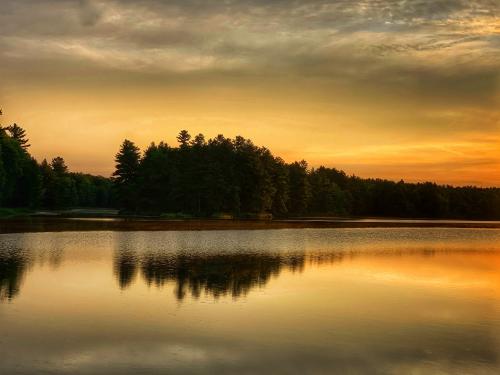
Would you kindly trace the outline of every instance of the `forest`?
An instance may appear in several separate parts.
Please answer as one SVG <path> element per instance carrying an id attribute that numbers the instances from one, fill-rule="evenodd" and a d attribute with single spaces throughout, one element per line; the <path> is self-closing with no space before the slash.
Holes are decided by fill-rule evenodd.
<path id="1" fill-rule="evenodd" d="M 302 216 L 366 216 L 479 219 L 500 219 L 500 188 L 487 188 L 440 186 L 432 182 L 418 183 L 395 182 L 381 179 L 363 179 L 333 168 L 309 168 L 306 161 L 287 163 L 282 159 L 273 155 L 267 148 L 254 145 L 251 140 L 238 136 L 232 139 L 219 135 L 207 141 L 201 133 L 193 137 L 184 129 L 177 136 L 178 146 L 172 147 L 165 143 L 152 144 L 143 152 L 131 141 L 125 139 L 116 156 L 116 169 L 113 175 L 117 205 L 126 212 L 155 214 L 180 212 L 197 216 L 209 216 L 227 214 L 236 217 L 257 217 L 270 213 L 273 217 Z"/>
<path id="2" fill-rule="evenodd" d="M 49 161 L 44 160 L 39 163 L 29 153 L 29 141 L 23 128 L 15 124 L 0 128 L 0 207 L 36 209 L 60 209 L 76 207 L 117 208 L 124 215 L 147 215 L 169 217 L 219 217 L 252 218 L 326 216 L 355 216 L 476 219 L 500 219 L 500 188 L 457 187 L 438 185 L 432 182 L 418 183 L 397 182 L 381 179 L 367 179 L 347 174 L 339 169 L 323 167 L 310 168 L 306 161 L 288 163 L 264 147 L 256 146 L 251 140 L 238 136 L 233 139 L 219 135 L 207 140 L 201 133 L 193 137 L 184 129 L 177 136 L 178 145 L 171 146 L 164 142 L 152 143 L 142 152 L 132 141 L 124 140 L 115 158 L 116 168 L 112 176 L 106 177 L 70 172 L 63 158 L 58 156 Z"/>
<path id="3" fill-rule="evenodd" d="M 39 208 L 48 209 L 57 209 L 73 207 L 108 207 L 112 205 L 112 181 L 108 178 L 86 174 L 69 172 L 63 157 L 55 157 L 49 163 L 46 159 L 39 163 L 30 155 L 28 150 L 30 146 L 25 130 L 16 124 L 5 127 L 0 127 L 0 207 L 35 209 Z"/>

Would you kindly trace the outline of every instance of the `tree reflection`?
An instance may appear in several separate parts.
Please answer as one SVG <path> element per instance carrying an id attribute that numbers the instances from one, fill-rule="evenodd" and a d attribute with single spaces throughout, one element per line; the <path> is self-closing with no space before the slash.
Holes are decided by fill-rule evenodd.
<path id="1" fill-rule="evenodd" d="M 118 281 L 120 289 L 125 289 L 132 283 L 136 276 L 137 272 L 137 260 L 134 252 L 129 250 L 121 252 L 119 256 L 115 257 L 115 263 L 114 261 L 115 270 L 115 275 Z"/>
<path id="2" fill-rule="evenodd" d="M 303 268 L 304 257 L 289 259 L 278 255 L 260 254 L 230 254 L 189 256 L 185 255 L 178 255 L 174 257 L 163 256 L 159 254 L 148 254 L 143 257 L 141 264 L 141 271 L 144 278 L 149 285 L 161 286 L 167 281 L 176 281 L 176 297 L 182 301 L 188 290 L 194 298 L 198 298 L 202 292 L 208 293 L 216 298 L 220 296 L 229 294 L 236 298 L 247 294 L 252 287 L 263 286 L 269 281 L 271 277 L 279 274 L 282 267 L 286 267 L 294 269 Z"/>
<path id="3" fill-rule="evenodd" d="M 11 300 L 18 295 L 27 266 L 27 259 L 20 251 L 9 251 L 7 252 L 0 252 L 0 301 Z"/>
<path id="4" fill-rule="evenodd" d="M 140 273 L 147 284 L 161 287 L 169 282 L 175 282 L 175 294 L 177 299 L 182 300 L 189 294 L 194 298 L 198 298 L 204 293 L 216 298 L 229 295 L 234 298 L 244 296 L 254 288 L 265 286 L 272 277 L 277 277 L 283 269 L 293 272 L 301 272 L 304 268 L 308 258 L 305 253 L 295 254 L 243 253 L 199 254 L 148 252 L 143 253 L 139 256 L 127 249 L 116 253 L 115 258 L 115 274 L 120 288 L 125 288 L 132 283 L 137 269 L 140 268 Z M 325 261 L 339 261 L 343 256 L 330 254 L 326 257 L 316 257 L 310 260 L 318 263 Z"/>

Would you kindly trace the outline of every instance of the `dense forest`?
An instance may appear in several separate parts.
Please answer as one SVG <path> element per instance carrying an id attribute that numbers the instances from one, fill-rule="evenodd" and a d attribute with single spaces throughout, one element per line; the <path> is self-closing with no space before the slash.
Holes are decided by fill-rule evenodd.
<path id="1" fill-rule="evenodd" d="M 500 219 L 500 188 L 487 188 L 440 186 L 434 183 L 415 183 L 395 182 L 379 179 L 363 179 L 333 168 L 309 168 L 305 161 L 288 163 L 272 154 L 267 148 L 254 145 L 251 141 L 239 136 L 232 140 L 221 135 L 207 141 L 201 133 L 193 137 L 184 129 L 177 136 L 178 146 L 172 147 L 162 142 L 158 144 L 153 143 L 142 153 L 133 142 L 125 139 L 116 157 L 116 170 L 113 176 L 116 191 L 117 205 L 126 212 L 155 214 L 182 213 L 198 216 L 209 216 L 225 214 L 237 217 L 257 217 L 271 213 L 275 217 L 333 215 L 445 218 Z"/>
<path id="2" fill-rule="evenodd" d="M 254 145 L 251 141 L 240 136 L 232 139 L 219 135 L 207 141 L 201 133 L 193 137 L 184 129 L 177 136 L 178 145 L 173 147 L 163 142 L 153 143 L 143 152 L 131 141 L 125 139 L 116 156 L 116 170 L 111 178 L 70 172 L 62 156 L 38 163 L 29 153 L 29 143 L 25 130 L 15 124 L 5 127 L 0 126 L 0 207 L 39 209 L 60 209 L 72 207 L 116 207 L 124 214 L 209 217 L 287 217 L 328 215 L 349 216 L 375 216 L 441 218 L 500 219 L 500 188 L 486 188 L 441 186 L 434 183 L 409 183 L 375 179 L 363 179 L 333 168 L 309 168 L 305 161 L 289 163 L 271 153 L 267 148 Z"/>
<path id="3" fill-rule="evenodd" d="M 0 207 L 33 209 L 37 208 L 58 209 L 72 207 L 107 207 L 112 205 L 112 181 L 108 178 L 80 173 L 70 173 L 62 157 L 55 157 L 49 163 L 46 159 L 39 163 L 28 153 L 29 145 L 25 130 L 16 124 L 5 127 L 0 127 Z"/>

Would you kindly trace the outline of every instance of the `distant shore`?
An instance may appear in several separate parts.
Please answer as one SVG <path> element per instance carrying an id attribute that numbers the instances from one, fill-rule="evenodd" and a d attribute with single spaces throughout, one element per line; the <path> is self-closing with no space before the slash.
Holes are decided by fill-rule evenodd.
<path id="1" fill-rule="evenodd" d="M 55 216 L 37 217 L 31 217 L 27 216 L 0 220 L 0 233 L 43 232 L 76 231 L 158 231 L 211 230 L 251 230 L 274 229 L 325 228 L 493 228 L 500 228 L 500 221 L 440 220 L 367 218 L 359 219 L 323 218 L 264 220 L 228 220 L 206 219 L 177 219 L 121 218 L 87 217 L 69 218 Z"/>

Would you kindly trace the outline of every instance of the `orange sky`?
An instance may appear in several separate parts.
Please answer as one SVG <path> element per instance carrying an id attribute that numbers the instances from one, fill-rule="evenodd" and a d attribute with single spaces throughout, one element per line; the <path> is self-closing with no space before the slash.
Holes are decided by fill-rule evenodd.
<path id="1" fill-rule="evenodd" d="M 444 183 L 500 186 L 500 6 L 488 0 L 461 1 L 435 0 L 404 3 L 387 0 L 339 1 L 313 0 L 303 3 L 258 0 L 208 1 L 202 3 L 192 0 L 93 1 L 3 0 L 0 18 L 0 104 L 4 111 L 3 124 L 17 122 L 29 132 L 32 153 L 39 159 L 63 155 L 72 170 L 109 175 L 113 169 L 113 157 L 125 136 L 143 147 L 153 141 L 163 140 L 175 145 L 175 135 L 181 128 L 211 137 L 221 133 L 227 136 L 243 135 L 288 160 L 307 159 L 311 166 L 326 165 L 344 169 L 347 173 L 412 181 L 433 180 Z"/>

